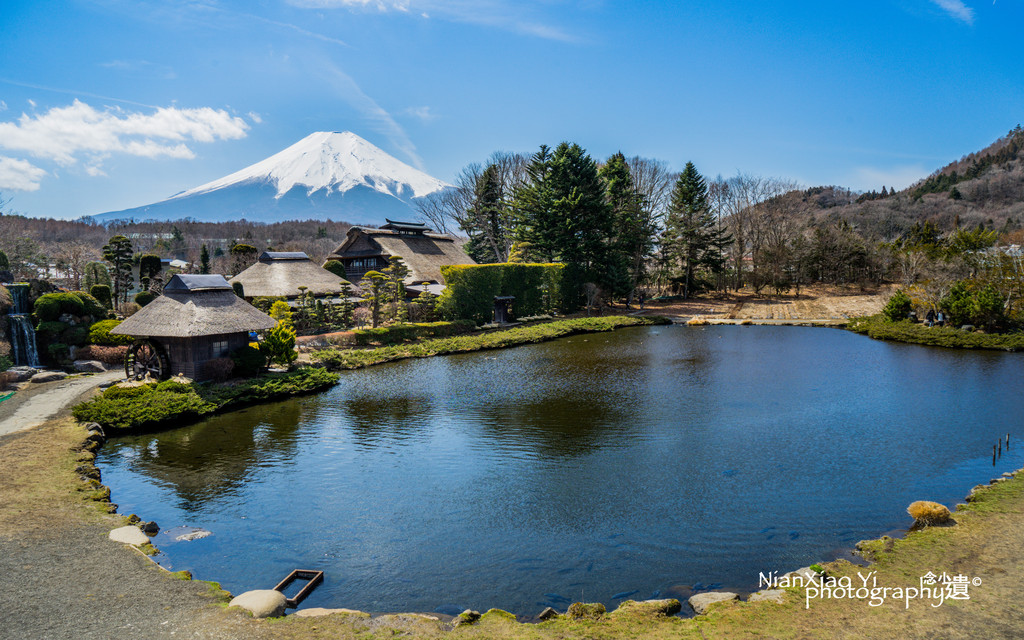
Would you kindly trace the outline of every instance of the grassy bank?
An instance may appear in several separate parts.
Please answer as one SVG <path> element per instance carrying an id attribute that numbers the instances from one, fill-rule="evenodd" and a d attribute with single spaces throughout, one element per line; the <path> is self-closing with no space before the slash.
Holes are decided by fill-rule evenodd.
<path id="1" fill-rule="evenodd" d="M 170 380 L 159 383 L 129 387 L 110 387 L 99 397 L 75 406 L 71 411 L 78 421 L 98 423 L 108 430 L 144 430 L 171 424 L 179 426 L 211 414 L 225 411 L 256 403 L 287 398 L 320 390 L 336 384 L 338 376 L 321 368 L 307 368 L 285 373 L 268 373 L 255 378 L 218 383 L 183 384 Z"/>
<path id="2" fill-rule="evenodd" d="M 1013 351 L 1024 350 L 1024 332 L 1006 333 L 1002 334 L 965 331 L 951 327 L 929 327 L 922 323 L 913 323 L 908 320 L 893 323 L 880 314 L 872 316 L 853 318 L 846 325 L 847 329 L 863 334 L 875 339 L 960 349 L 987 349 Z"/>
<path id="3" fill-rule="evenodd" d="M 624 327 L 669 323 L 667 319 L 657 317 L 607 316 L 594 318 L 577 318 L 470 335 L 431 339 L 413 344 L 398 345 L 369 349 L 326 349 L 312 354 L 313 360 L 331 369 L 354 369 L 396 360 L 509 347 L 525 344 L 542 342 L 573 334 L 608 331 Z"/>

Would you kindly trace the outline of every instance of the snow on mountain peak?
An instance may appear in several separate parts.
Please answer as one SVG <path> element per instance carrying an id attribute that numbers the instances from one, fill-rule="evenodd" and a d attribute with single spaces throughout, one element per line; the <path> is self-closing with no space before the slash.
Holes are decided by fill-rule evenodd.
<path id="1" fill-rule="evenodd" d="M 405 200 L 424 196 L 450 186 L 393 157 L 354 133 L 346 132 L 315 132 L 280 152 L 237 172 L 214 181 L 175 195 L 170 199 L 176 199 L 216 190 L 233 185 L 248 182 L 268 182 L 276 186 L 278 199 L 297 185 L 305 187 L 308 195 L 320 190 L 342 193 L 361 185 Z"/>

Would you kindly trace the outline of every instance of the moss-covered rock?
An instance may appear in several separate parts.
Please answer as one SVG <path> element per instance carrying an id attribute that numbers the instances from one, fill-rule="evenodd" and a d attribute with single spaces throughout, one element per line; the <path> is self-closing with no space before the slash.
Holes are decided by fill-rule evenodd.
<path id="1" fill-rule="evenodd" d="M 601 603 L 591 603 L 575 602 L 570 605 L 566 613 L 566 617 L 572 620 L 595 619 L 601 618 L 606 612 L 605 606 Z"/>
<path id="2" fill-rule="evenodd" d="M 617 609 L 608 614 L 611 617 L 615 617 L 629 615 L 643 617 L 662 617 L 675 615 L 681 611 L 682 606 L 679 600 L 672 598 L 668 599 L 663 599 L 640 601 L 627 600 L 620 603 Z"/>

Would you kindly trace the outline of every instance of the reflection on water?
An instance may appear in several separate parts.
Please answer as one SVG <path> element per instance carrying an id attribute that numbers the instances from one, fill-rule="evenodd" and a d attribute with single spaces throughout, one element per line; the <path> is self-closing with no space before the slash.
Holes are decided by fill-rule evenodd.
<path id="1" fill-rule="evenodd" d="M 221 582 L 232 592 L 271 587 L 293 568 L 323 568 L 328 576 L 306 605 L 356 608 L 371 611 L 485 609 L 494 606 L 524 614 L 582 599 L 614 605 L 620 599 L 686 594 L 689 587 L 716 585 L 753 590 L 759 572 L 802 567 L 863 539 L 909 524 L 904 508 L 915 499 L 957 503 L 970 486 L 1024 463 L 1016 447 L 991 468 L 991 445 L 1024 409 L 1019 386 L 1024 362 L 1018 354 L 957 352 L 882 343 L 840 331 L 789 327 L 656 327 L 577 337 L 529 347 L 405 362 L 345 373 L 339 385 L 327 393 L 248 409 L 167 433 L 112 440 L 102 451 L 100 464 L 122 512 L 137 512 L 166 528 L 194 525 L 214 534 L 188 543 L 158 536 L 166 563 Z"/>

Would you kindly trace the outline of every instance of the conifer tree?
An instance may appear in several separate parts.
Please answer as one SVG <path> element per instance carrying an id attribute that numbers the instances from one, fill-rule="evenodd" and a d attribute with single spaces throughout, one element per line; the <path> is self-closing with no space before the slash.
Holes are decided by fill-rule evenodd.
<path id="1" fill-rule="evenodd" d="M 628 295 L 631 301 L 633 292 L 644 276 L 648 259 L 653 251 L 656 230 L 653 219 L 646 213 L 643 196 L 636 190 L 628 163 L 620 152 L 610 157 L 600 171 L 613 221 L 614 236 L 611 240 L 612 259 L 608 265 L 614 270 L 610 279 L 616 282 L 615 293 Z"/>
<path id="2" fill-rule="evenodd" d="M 711 212 L 708 200 L 706 182 L 692 162 L 688 162 L 679 177 L 673 191 L 666 221 L 666 228 L 662 238 L 662 247 L 668 258 L 680 268 L 684 300 L 692 293 L 696 271 L 702 267 L 717 273 L 725 264 L 724 250 L 733 240 L 724 230 L 719 228 Z"/>
<path id="3" fill-rule="evenodd" d="M 200 265 L 199 274 L 209 274 L 211 269 L 210 254 L 206 244 L 201 245 L 200 258 Z"/>
<path id="4" fill-rule="evenodd" d="M 133 247 L 130 240 L 125 235 L 117 235 L 110 238 L 107 245 L 102 248 L 102 255 L 111 265 L 111 276 L 113 284 L 114 300 L 119 303 L 127 303 L 128 295 L 133 283 L 132 268 Z"/>
<path id="5" fill-rule="evenodd" d="M 507 262 L 512 232 L 512 216 L 510 204 L 507 202 L 498 168 L 495 164 L 489 164 L 476 181 L 472 202 L 466 211 L 463 226 L 471 238 L 465 250 L 478 262 L 483 263 Z"/>

